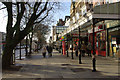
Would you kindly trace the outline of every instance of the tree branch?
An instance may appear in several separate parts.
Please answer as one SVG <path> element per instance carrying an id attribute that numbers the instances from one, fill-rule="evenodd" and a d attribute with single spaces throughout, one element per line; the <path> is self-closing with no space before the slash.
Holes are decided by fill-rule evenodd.
<path id="1" fill-rule="evenodd" d="M 42 2 L 36 2 L 33 9 L 34 9 L 35 14 L 36 13 L 38 9 Z"/>
<path id="2" fill-rule="evenodd" d="M 37 19 L 47 8 L 47 6 L 48 2 L 46 2 L 44 7 L 36 17 Z"/>
<path id="3" fill-rule="evenodd" d="M 45 16 L 39 21 L 34 22 L 34 24 L 40 23 L 42 21 L 48 16 L 49 12 L 50 11 L 51 11 L 53 7 L 52 7 L 48 10 L 47 11 L 47 12 Z"/>
<path id="4" fill-rule="evenodd" d="M 34 24 L 40 23 L 42 21 L 49 15 L 47 14 L 39 21 L 34 22 Z"/>
<path id="5" fill-rule="evenodd" d="M 1 8 L 0 9 L 1 10 L 6 8 L 8 7 L 3 7 Z"/>
<path id="6" fill-rule="evenodd" d="M 22 2 L 22 3 L 17 3 L 17 11 L 18 13 L 17 13 L 17 20 L 16 20 L 17 21 L 14 27 L 14 30 L 17 30 L 18 33 L 20 31 L 20 23 L 22 18 L 25 10 L 25 4 Z M 21 4 L 21 12 L 19 8 L 19 4 Z M 20 11 L 20 12 L 19 11 Z"/>

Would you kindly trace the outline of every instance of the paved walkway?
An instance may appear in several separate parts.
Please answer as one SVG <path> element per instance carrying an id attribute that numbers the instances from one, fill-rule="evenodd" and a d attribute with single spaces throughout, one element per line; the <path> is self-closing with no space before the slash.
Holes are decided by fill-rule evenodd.
<path id="1" fill-rule="evenodd" d="M 33 78 L 28 80 L 39 80 L 39 78 L 62 78 L 60 79 L 67 78 L 81 78 L 82 80 L 86 80 L 88 78 L 97 78 L 96 80 L 100 79 L 98 78 L 118 78 L 118 62 L 109 59 L 98 57 L 97 58 L 96 64 L 97 72 L 92 72 L 92 62 L 91 57 L 85 56 L 87 57 L 82 57 L 82 63 L 84 64 L 78 64 L 78 57 L 75 57 L 75 55 L 73 60 L 72 61 L 71 57 L 62 56 L 61 54 L 56 51 L 53 52 L 53 57 L 49 57 L 43 58 L 41 54 L 42 53 L 37 53 L 32 55 L 31 58 L 23 60 L 18 60 L 16 63 L 23 66 L 19 71 L 7 71 L 3 72 L 3 79 L 4 80 L 8 80 L 4 78 L 26 78 L 24 79 L 27 80 L 27 77 L 28 78 Z M 11 80 L 15 80 L 13 79 L 8 79 Z M 20 79 L 15 79 L 18 80 Z M 114 79 L 116 80 L 118 79 Z M 86 79 L 83 79 L 84 78 Z"/>

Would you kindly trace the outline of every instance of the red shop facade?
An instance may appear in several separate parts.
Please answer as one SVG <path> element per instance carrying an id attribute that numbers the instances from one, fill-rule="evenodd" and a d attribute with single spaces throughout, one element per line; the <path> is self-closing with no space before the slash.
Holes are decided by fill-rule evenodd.
<path id="1" fill-rule="evenodd" d="M 106 56 L 106 34 L 105 25 L 98 25 L 100 26 L 96 26 L 94 29 L 95 29 L 95 45 L 94 43 L 96 55 L 105 56 Z M 93 47 L 93 29 L 92 29 L 88 30 L 88 40 L 92 45 Z M 93 52 L 93 51 L 92 50 L 92 52 Z"/>

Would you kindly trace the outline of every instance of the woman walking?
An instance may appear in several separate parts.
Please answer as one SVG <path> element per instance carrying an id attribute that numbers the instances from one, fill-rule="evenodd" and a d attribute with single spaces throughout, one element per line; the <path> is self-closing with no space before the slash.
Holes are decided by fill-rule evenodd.
<path id="1" fill-rule="evenodd" d="M 49 45 L 46 47 L 48 52 L 49 57 L 52 57 L 52 54 L 53 48 Z"/>
<path id="2" fill-rule="evenodd" d="M 92 46 L 90 42 L 89 42 L 87 46 L 87 50 L 88 56 L 92 56 L 91 55 Z"/>
<path id="3" fill-rule="evenodd" d="M 46 47 L 44 45 L 42 49 L 42 54 L 45 59 L 46 56 Z"/>

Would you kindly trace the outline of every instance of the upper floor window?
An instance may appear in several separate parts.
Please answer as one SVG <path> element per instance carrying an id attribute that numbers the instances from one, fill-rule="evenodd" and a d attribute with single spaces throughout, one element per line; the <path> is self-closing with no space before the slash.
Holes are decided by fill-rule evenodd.
<path id="1" fill-rule="evenodd" d="M 75 17 L 73 17 L 73 23 L 75 23 Z"/>
<path id="2" fill-rule="evenodd" d="M 79 17 L 79 13 L 76 13 L 76 18 L 78 21 Z"/>
<path id="3" fill-rule="evenodd" d="M 95 6 L 101 5 L 100 4 L 100 2 L 96 2 Z"/>
<path id="4" fill-rule="evenodd" d="M 82 11 L 82 15 L 83 15 L 88 11 L 85 9 L 83 10 Z"/>

